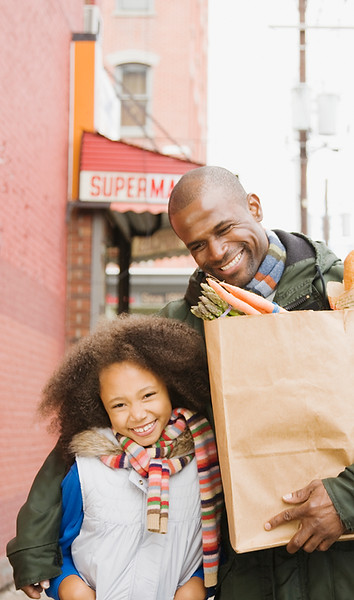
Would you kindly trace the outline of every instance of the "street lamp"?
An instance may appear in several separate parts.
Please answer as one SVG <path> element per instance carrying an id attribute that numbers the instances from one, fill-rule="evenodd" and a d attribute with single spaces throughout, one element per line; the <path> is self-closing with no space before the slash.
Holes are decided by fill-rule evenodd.
<path id="1" fill-rule="evenodd" d="M 298 132 L 300 145 L 300 202 L 301 224 L 301 233 L 308 234 L 308 228 L 307 176 L 308 153 L 307 144 L 311 130 L 311 95 L 310 90 L 306 83 L 301 83 L 292 90 L 292 108 L 293 128 Z M 337 94 L 324 92 L 317 95 L 317 119 L 318 123 L 317 132 L 319 136 L 332 136 L 337 134 L 337 122 L 339 98 Z M 328 244 L 329 234 L 329 222 L 327 192 L 328 180 L 326 176 L 325 183 L 325 210 L 323 220 L 323 227 L 324 239 Z M 322 148 L 327 146 L 326 142 L 320 147 Z"/>
<path id="2" fill-rule="evenodd" d="M 352 26 L 330 25 L 314 25 L 308 26 L 305 21 L 307 0 L 298 0 L 299 20 L 299 24 L 295 26 L 291 25 L 273 25 L 270 27 L 297 27 L 299 34 L 299 83 L 292 91 L 293 127 L 298 133 L 300 148 L 299 158 L 300 160 L 300 198 L 301 230 L 304 234 L 308 234 L 307 195 L 307 165 L 308 159 L 307 146 L 308 136 L 311 129 L 310 123 L 311 109 L 311 103 L 310 92 L 306 82 L 306 33 L 308 29 L 354 29 Z M 336 94 L 324 93 L 318 96 L 317 101 L 318 123 L 318 134 L 326 136 L 335 135 L 337 132 L 337 117 L 339 97 Z M 327 186 L 325 196 L 326 210 L 327 212 Z M 325 234 L 328 236 L 328 227 Z M 332 148 L 333 152 L 338 150 Z M 325 142 L 324 146 L 328 146 Z"/>
<path id="3" fill-rule="evenodd" d="M 300 197 L 301 229 L 302 233 L 307 234 L 308 230 L 307 174 L 308 154 L 307 144 L 311 130 L 311 90 L 305 82 L 301 82 L 292 89 L 292 111 L 293 129 L 298 132 L 300 147 Z M 321 136 L 334 136 L 337 132 L 337 121 L 339 98 L 337 94 L 324 92 L 317 95 L 317 114 L 318 124 L 317 133 Z"/>

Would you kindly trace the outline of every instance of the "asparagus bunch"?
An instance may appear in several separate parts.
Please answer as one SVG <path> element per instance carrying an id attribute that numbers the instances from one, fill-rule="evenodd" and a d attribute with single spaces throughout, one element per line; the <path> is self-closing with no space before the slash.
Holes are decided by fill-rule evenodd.
<path id="1" fill-rule="evenodd" d="M 219 317 L 225 313 L 229 308 L 228 316 L 234 316 L 242 313 L 234 309 L 230 309 L 230 305 L 226 301 L 222 300 L 216 292 L 206 283 L 202 283 L 201 286 L 203 290 L 202 294 L 199 298 L 199 301 L 197 305 L 191 307 L 191 311 L 195 316 L 204 320 L 211 320 Z"/>

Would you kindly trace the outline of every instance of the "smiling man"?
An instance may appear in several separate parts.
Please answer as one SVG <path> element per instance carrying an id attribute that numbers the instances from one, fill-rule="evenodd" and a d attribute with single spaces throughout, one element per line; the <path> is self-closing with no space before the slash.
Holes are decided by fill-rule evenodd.
<path id="1" fill-rule="evenodd" d="M 200 286 L 208 273 L 231 284 L 249 289 L 275 302 L 288 310 L 323 310 L 329 308 L 326 290 L 327 281 L 341 281 L 343 276 L 343 262 L 329 250 L 323 242 L 315 242 L 303 234 L 265 229 L 262 223 L 263 213 L 260 200 L 256 194 L 246 192 L 236 176 L 222 167 L 207 166 L 191 170 L 183 175 L 172 191 L 169 203 L 169 216 L 172 227 L 178 236 L 186 245 L 199 267 L 192 276 L 184 298 L 167 304 L 162 311 L 162 315 L 186 321 L 203 334 L 203 322 L 191 314 L 190 307 L 196 304 L 202 291 Z"/>
<path id="2" fill-rule="evenodd" d="M 260 201 L 256 194 L 246 192 L 236 176 L 221 167 L 206 166 L 188 172 L 179 181 L 172 191 L 169 204 L 169 214 L 171 225 L 178 236 L 186 245 L 199 267 L 192 276 L 184 298 L 170 303 L 162 311 L 163 316 L 183 320 L 203 334 L 203 321 L 191 314 L 190 307 L 197 304 L 202 291 L 200 285 L 208 274 L 232 284 L 251 290 L 289 310 L 324 310 L 329 308 L 326 287 L 327 281 L 343 281 L 343 264 L 323 242 L 316 242 L 301 234 L 265 229 L 262 224 L 263 215 Z M 303 482 L 305 487 L 288 495 L 289 508 L 271 519 L 264 527 L 268 530 L 290 520 L 298 520 L 301 526 L 287 546 L 237 555 L 229 545 L 225 518 L 224 529 L 225 562 L 220 569 L 218 590 L 216 596 L 218 600 L 330 600 L 348 600 L 352 595 L 354 580 L 352 566 L 354 559 L 354 542 L 336 542 L 344 530 L 354 530 L 354 464 L 337 477 L 321 481 Z"/>

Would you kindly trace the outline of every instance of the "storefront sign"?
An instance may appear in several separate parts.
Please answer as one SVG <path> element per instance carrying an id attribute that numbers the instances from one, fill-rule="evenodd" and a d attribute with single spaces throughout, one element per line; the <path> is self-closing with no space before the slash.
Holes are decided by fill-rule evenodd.
<path id="1" fill-rule="evenodd" d="M 80 176 L 80 200 L 89 201 L 117 202 L 152 203 L 167 204 L 169 197 L 174 186 L 183 174 L 134 173 L 120 172 L 96 171 L 81 171 Z"/>

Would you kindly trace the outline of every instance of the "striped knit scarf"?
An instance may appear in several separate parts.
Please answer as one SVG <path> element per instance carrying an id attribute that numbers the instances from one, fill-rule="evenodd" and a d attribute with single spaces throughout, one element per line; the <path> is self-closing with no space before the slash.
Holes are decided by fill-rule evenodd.
<path id="1" fill-rule="evenodd" d="M 286 257 L 286 250 L 276 234 L 272 231 L 266 229 L 266 232 L 269 242 L 268 252 L 265 258 L 261 264 L 258 271 L 252 280 L 244 287 L 264 297 L 269 296 L 273 291 L 280 280 L 284 270 Z"/>
<path id="2" fill-rule="evenodd" d="M 143 447 L 126 437 L 117 435 L 117 439 L 122 449 L 121 453 L 100 457 L 103 463 L 112 468 L 133 468 L 142 476 L 148 478 L 147 511 L 147 527 L 150 532 L 167 533 L 167 526 L 169 502 L 169 477 L 179 471 L 191 461 L 195 454 L 200 487 L 204 580 L 205 587 L 210 587 L 216 585 L 219 556 L 219 525 L 222 506 L 222 491 L 220 474 L 214 437 L 211 427 L 205 418 L 184 408 L 177 408 L 172 411 L 171 418 L 158 441 L 152 447 Z M 191 431 L 194 445 L 191 452 L 181 457 L 171 455 L 179 438 L 187 428 Z"/>

